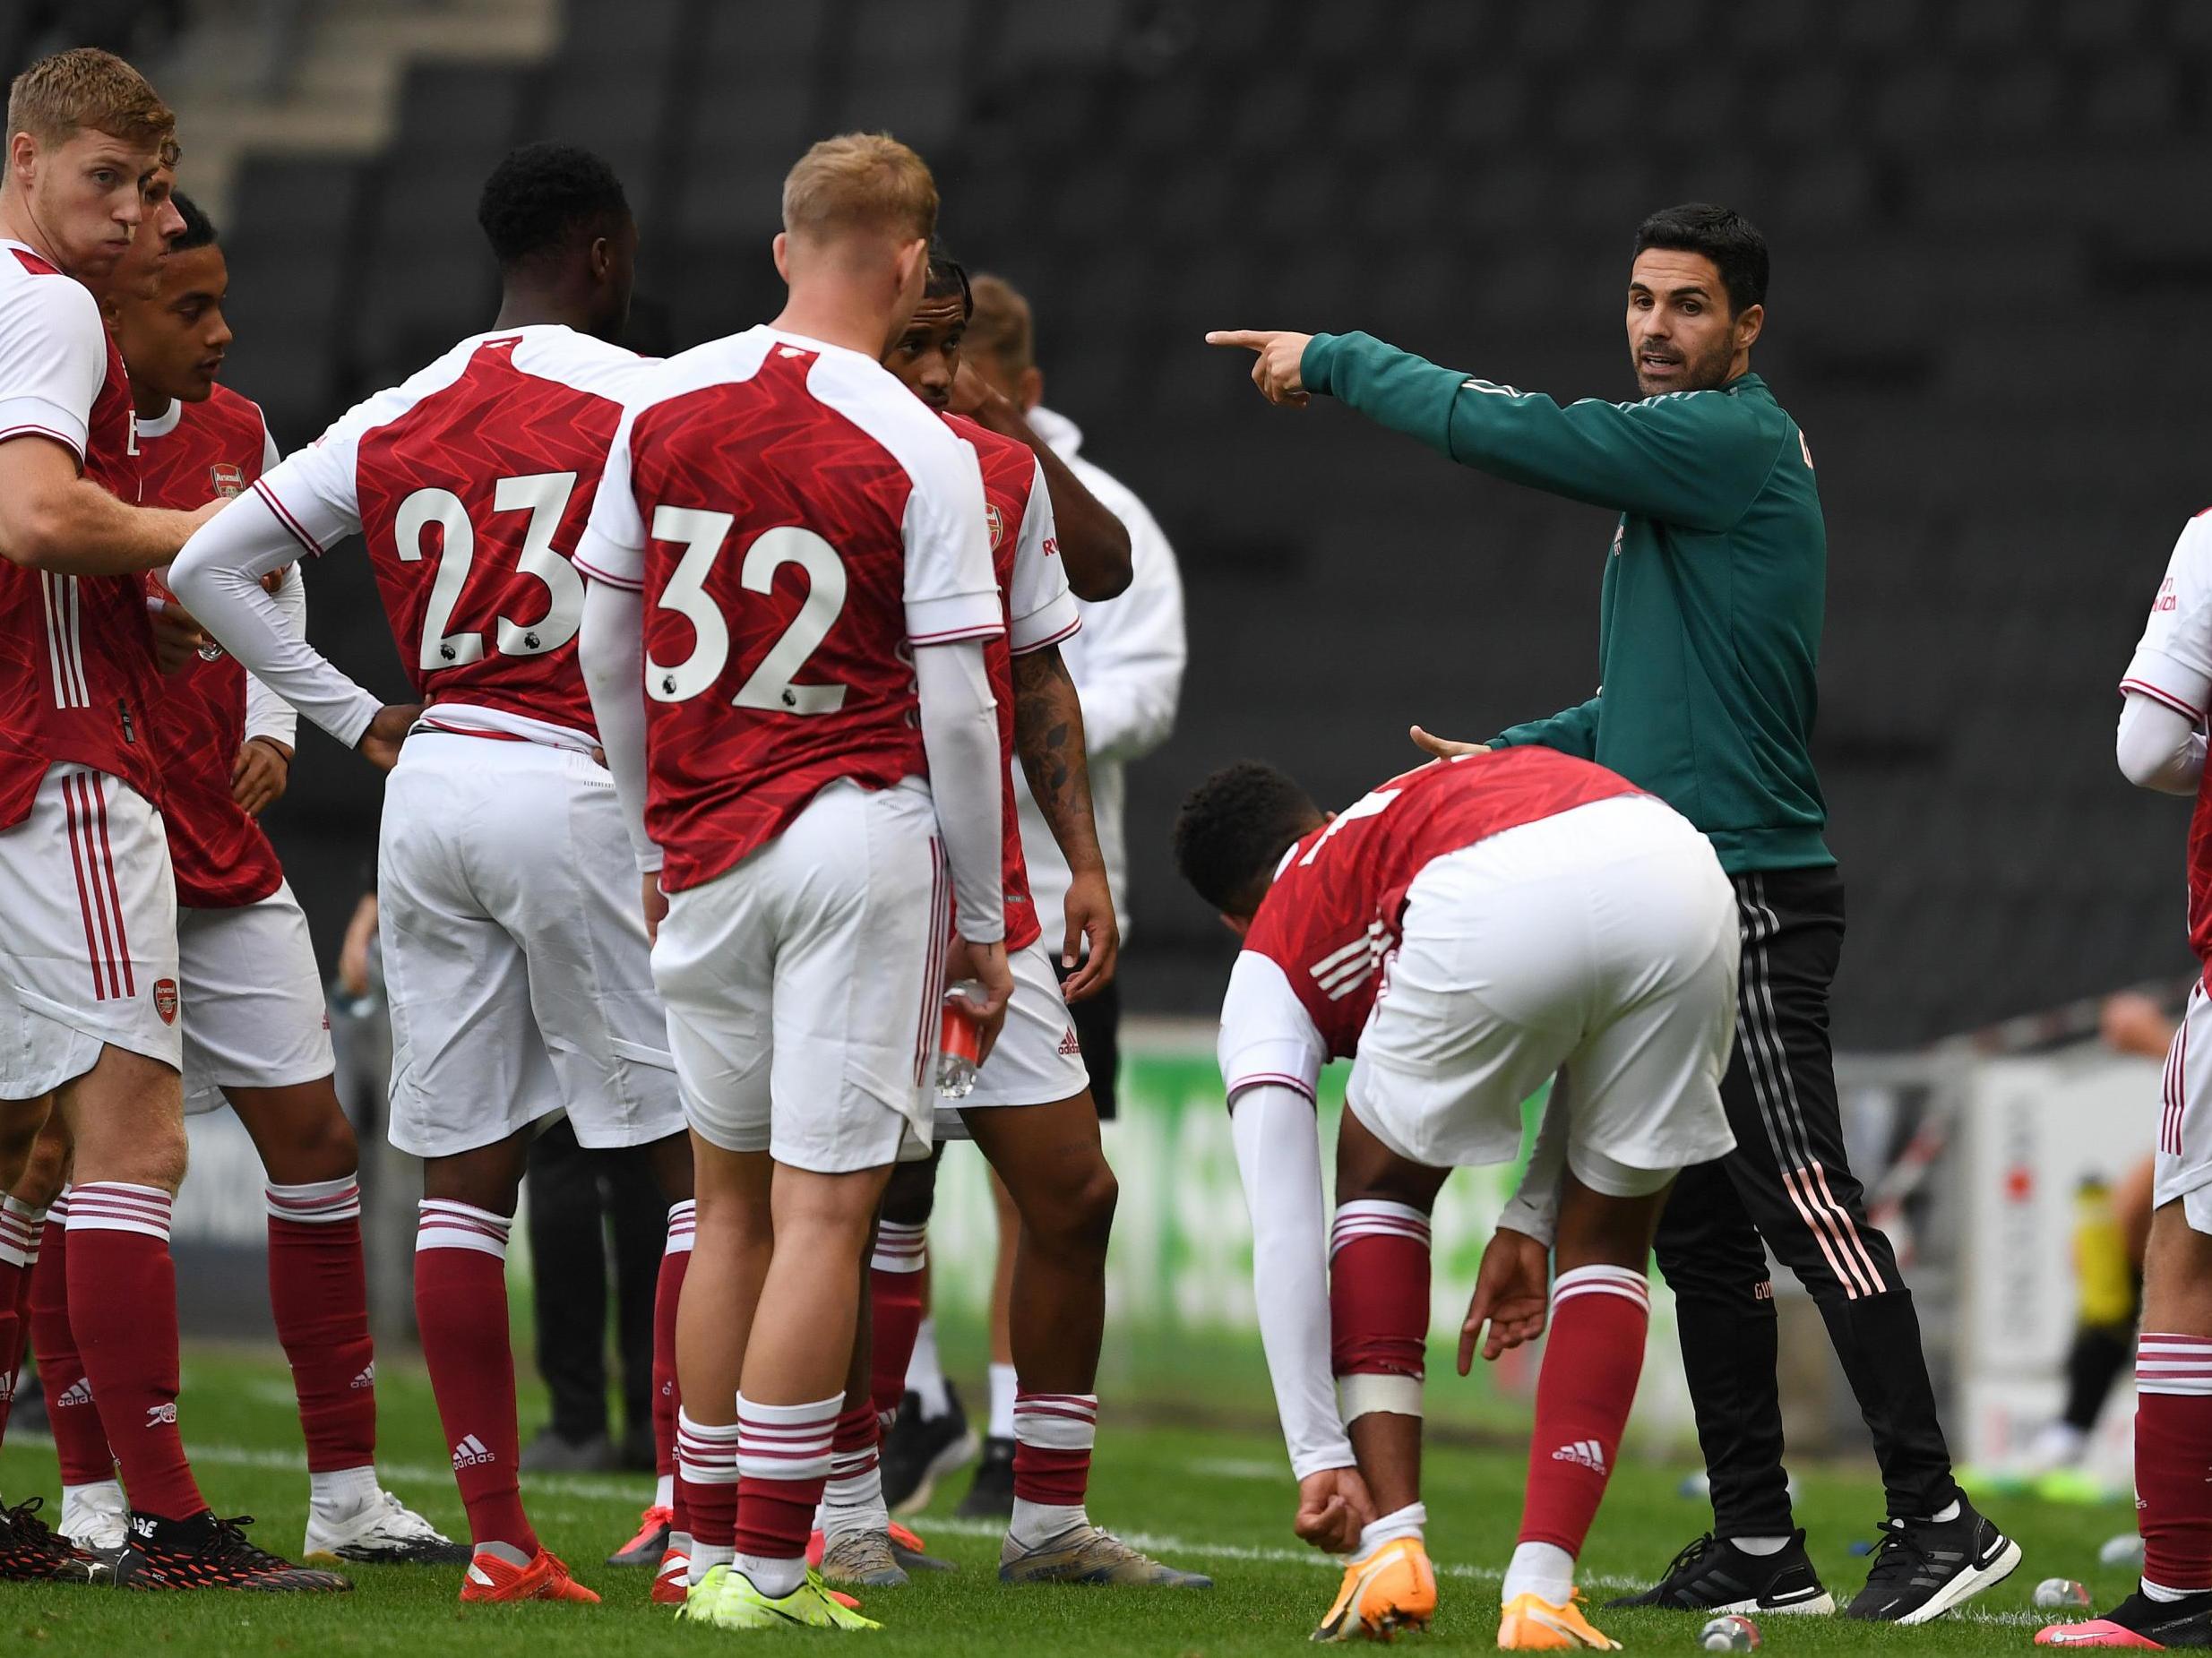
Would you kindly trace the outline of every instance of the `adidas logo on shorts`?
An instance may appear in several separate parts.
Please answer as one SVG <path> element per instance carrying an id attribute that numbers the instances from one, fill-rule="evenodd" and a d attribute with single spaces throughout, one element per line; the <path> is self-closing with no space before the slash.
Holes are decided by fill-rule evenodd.
<path id="1" fill-rule="evenodd" d="M 1071 1027 L 1066 1030 L 1058 1046 L 1058 1054 L 1063 1057 L 1080 1058 L 1081 1051 L 1076 1032 Z"/>
<path id="2" fill-rule="evenodd" d="M 1601 1445 L 1595 1441 L 1582 1440 L 1561 1448 L 1552 1452 L 1552 1459 L 1578 1464 L 1603 1476 L 1608 1470 Z"/>
<path id="3" fill-rule="evenodd" d="M 375 1366 L 373 1360 L 365 1369 L 353 1379 L 349 1384 L 349 1390 L 364 1390 L 373 1388 L 375 1379 Z"/>
<path id="4" fill-rule="evenodd" d="M 59 1396 L 50 1401 L 50 1408 L 64 1408 L 88 1405 L 93 1404 L 93 1395 L 88 1379 L 80 1378 Z"/>
<path id="5" fill-rule="evenodd" d="M 452 1465 L 456 1470 L 495 1461 L 496 1456 L 476 1435 L 469 1434 L 452 1450 Z"/>

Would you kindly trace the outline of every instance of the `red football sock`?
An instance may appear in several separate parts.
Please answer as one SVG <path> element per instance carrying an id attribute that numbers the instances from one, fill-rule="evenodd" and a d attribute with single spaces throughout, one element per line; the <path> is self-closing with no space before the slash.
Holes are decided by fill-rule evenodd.
<path id="1" fill-rule="evenodd" d="M 786 1405 L 761 1405 L 748 1400 L 741 1391 L 736 1400 L 738 1490 L 735 1545 L 737 1554 L 777 1560 L 802 1560 L 831 1466 L 833 1433 L 842 1405 L 842 1394 L 818 1401 Z"/>
<path id="2" fill-rule="evenodd" d="M 65 1221 L 68 1189 L 51 1208 L 38 1264 L 30 1276 L 29 1330 L 47 1400 L 50 1427 L 56 1444 L 61 1484 L 70 1488 L 115 1480 L 116 1465 L 70 1326 L 66 1276 L 68 1229 Z"/>
<path id="3" fill-rule="evenodd" d="M 27 1337 L 27 1317 L 30 1285 L 39 1252 L 47 1211 L 34 1208 L 11 1195 L 0 1199 L 0 1440 L 4 1439 L 21 1372 Z"/>
<path id="4" fill-rule="evenodd" d="M 880 1425 L 887 1429 L 901 1405 L 908 1370 L 925 1314 L 925 1225 L 880 1222 L 869 1274 L 872 1324 L 871 1400 Z"/>
<path id="5" fill-rule="evenodd" d="M 700 1424 L 684 1411 L 678 1421 L 679 1464 L 677 1491 L 688 1520 L 693 1543 L 688 1581 L 697 1583 L 715 1563 L 727 1563 L 734 1553 L 738 1487 L 738 1424 Z"/>
<path id="6" fill-rule="evenodd" d="M 2139 1338 L 2135 1456 L 2139 1527 L 2145 1545 L 2142 1581 L 2169 1591 L 2190 1593 L 2212 1589 L 2212 1487 L 2208 1486 L 2205 1471 L 2212 1465 L 2212 1337 L 2144 1331 Z"/>
<path id="7" fill-rule="evenodd" d="M 521 1501 L 518 1484 L 519 1434 L 505 1276 L 505 1250 L 512 1219 L 459 1202 L 426 1199 L 420 1204 L 415 1268 L 415 1301 L 422 1347 L 475 1544 L 504 1543 L 532 1559 L 540 1546 Z"/>
<path id="8" fill-rule="evenodd" d="M 1588 1266 L 1561 1274 L 1554 1284 L 1549 1332 L 1538 1380 L 1528 1483 L 1519 1542 L 1549 1543 L 1578 1557 L 1605 1489 L 1639 1380 L 1648 1321 L 1648 1286 L 1641 1273 L 1611 1266 Z"/>
<path id="9" fill-rule="evenodd" d="M 309 1472 L 339 1472 L 374 1465 L 376 1428 L 374 1350 L 369 1328 L 357 1176 L 301 1185 L 267 1186 L 270 1295 L 276 1329 L 293 1371 Z"/>
<path id="10" fill-rule="evenodd" d="M 656 1285 L 652 1375 L 652 1411 L 657 1475 L 666 1477 L 678 1474 L 677 1433 L 681 1398 L 676 1356 L 676 1329 L 682 1289 L 691 1259 L 695 1224 L 695 1202 L 687 1199 L 671 1206 L 668 1214 L 667 1241 Z M 681 1478 L 676 1480 L 673 1531 L 688 1531 Z"/>
<path id="11" fill-rule="evenodd" d="M 1331 1372 L 1338 1378 L 1346 1421 L 1376 1411 L 1419 1416 L 1431 1296 L 1431 1229 L 1428 1216 L 1410 1206 L 1390 1201 L 1362 1199 L 1341 1204 L 1332 1223 L 1330 1246 Z"/>
<path id="12" fill-rule="evenodd" d="M 177 1424 L 178 1344 L 175 1266 L 168 1249 L 172 1195 L 157 1187 L 122 1182 L 79 1182 L 71 1190 L 68 1259 L 69 1317 L 108 1438 L 120 1465 L 125 1491 L 133 1511 L 168 1519 L 193 1518 L 208 1508 L 188 1465 Z"/>
<path id="13" fill-rule="evenodd" d="M 1054 1508 L 1083 1505 L 1095 1439 L 1097 1405 L 1097 1396 L 1037 1393 L 1018 1389 L 1014 1409 L 1015 1450 L 1012 1473 L 1016 1499 Z"/>

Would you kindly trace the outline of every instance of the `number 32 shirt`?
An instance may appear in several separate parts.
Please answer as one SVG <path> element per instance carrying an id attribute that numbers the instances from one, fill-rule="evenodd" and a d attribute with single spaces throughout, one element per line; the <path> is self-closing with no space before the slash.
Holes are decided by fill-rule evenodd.
<path id="1" fill-rule="evenodd" d="M 977 454 L 873 358 L 822 341 L 759 327 L 695 348 L 664 364 L 615 438 L 578 565 L 592 579 L 642 593 L 644 610 L 648 831 L 666 856 L 660 883 L 672 893 L 711 881 L 785 829 L 823 787 L 843 779 L 876 790 L 926 775 L 913 649 L 1001 635 L 1008 617 L 994 574 Z"/>
<path id="2" fill-rule="evenodd" d="M 281 521 L 302 552 L 319 554 L 355 532 L 363 536 L 402 662 L 426 709 L 426 726 L 588 747 L 597 735 L 576 648 L 585 584 L 570 560 L 585 524 L 624 404 L 652 364 L 630 352 L 559 325 L 537 325 L 469 336 L 396 388 L 373 395 L 338 420 L 314 446 L 292 455 L 254 485 L 254 493 Z M 351 733 L 330 726 L 341 741 L 356 742 L 375 708 L 372 700 Z M 318 723 L 329 724 L 313 705 L 293 700 Z"/>

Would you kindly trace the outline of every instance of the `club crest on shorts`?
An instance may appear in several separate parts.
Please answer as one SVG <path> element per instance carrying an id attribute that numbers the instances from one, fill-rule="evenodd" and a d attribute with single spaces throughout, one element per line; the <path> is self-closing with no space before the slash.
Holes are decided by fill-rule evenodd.
<path id="1" fill-rule="evenodd" d="M 242 468 L 236 463 L 218 462 L 211 465 L 210 472 L 211 484 L 217 496 L 227 499 L 236 498 L 244 493 L 245 485 Z"/>
<path id="2" fill-rule="evenodd" d="M 986 503 L 986 521 L 989 532 L 992 550 L 995 553 L 1002 547 L 1004 533 L 1004 520 L 998 506 L 992 503 Z"/>
<path id="3" fill-rule="evenodd" d="M 178 1010 L 179 995 L 176 981 L 165 977 L 155 982 L 152 987 L 152 999 L 155 1010 L 165 1025 L 173 1025 Z"/>

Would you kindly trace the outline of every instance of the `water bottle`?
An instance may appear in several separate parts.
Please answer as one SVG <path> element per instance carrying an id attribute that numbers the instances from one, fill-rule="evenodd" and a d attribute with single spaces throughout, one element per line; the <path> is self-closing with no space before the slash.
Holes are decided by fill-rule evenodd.
<path id="1" fill-rule="evenodd" d="M 968 979 L 949 987 L 942 1003 L 940 1050 L 936 1076 L 937 1090 L 942 1097 L 956 1100 L 968 1096 L 974 1087 L 979 1064 L 979 1022 L 973 1007 L 985 997 L 981 984 Z"/>

